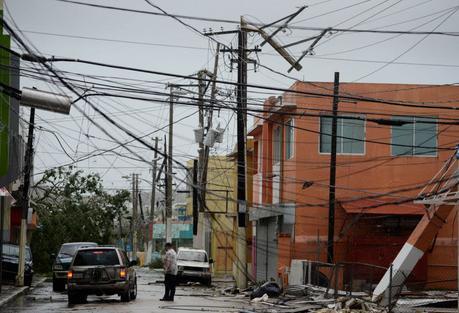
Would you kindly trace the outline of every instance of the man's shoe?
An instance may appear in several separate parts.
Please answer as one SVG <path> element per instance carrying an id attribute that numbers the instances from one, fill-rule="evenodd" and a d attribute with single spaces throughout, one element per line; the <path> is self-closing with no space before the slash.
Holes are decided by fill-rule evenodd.
<path id="1" fill-rule="evenodd" d="M 160 299 L 158 300 L 160 301 L 171 301 L 167 298 L 162 298 Z"/>

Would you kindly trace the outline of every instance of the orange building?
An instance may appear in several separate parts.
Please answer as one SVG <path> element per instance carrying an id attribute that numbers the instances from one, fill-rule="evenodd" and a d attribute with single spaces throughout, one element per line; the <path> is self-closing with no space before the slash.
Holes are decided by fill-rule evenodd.
<path id="1" fill-rule="evenodd" d="M 352 83 L 340 83 L 339 116 L 337 120 L 337 152 L 335 216 L 333 249 L 335 262 L 359 262 L 388 267 L 424 213 L 424 206 L 412 201 L 455 152 L 455 146 L 459 141 L 458 114 L 453 108 L 459 105 L 459 86 Z M 280 97 L 272 97 L 265 101 L 262 116 L 258 116 L 248 134 L 254 138 L 253 177 L 253 206 L 249 212 L 254 228 L 254 273 L 259 281 L 277 277 L 278 268 L 289 265 L 292 259 L 327 261 L 327 246 L 329 218 L 328 198 L 329 192 L 333 83 L 310 83 L 298 82 Z M 448 218 L 429 251 L 416 267 L 410 280 L 425 288 L 457 288 L 457 207 Z M 381 276 L 376 275 L 372 279 L 374 284 Z"/>

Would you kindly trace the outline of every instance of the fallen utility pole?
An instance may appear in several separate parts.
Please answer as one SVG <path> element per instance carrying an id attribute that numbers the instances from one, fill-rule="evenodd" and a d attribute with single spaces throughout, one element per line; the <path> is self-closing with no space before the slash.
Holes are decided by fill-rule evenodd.
<path id="1" fill-rule="evenodd" d="M 373 292 L 372 301 L 377 303 L 382 306 L 389 306 L 389 310 L 396 303 L 404 287 L 406 281 L 421 258 L 431 249 L 440 230 L 447 222 L 452 212 L 457 206 L 459 202 L 459 171 L 457 167 L 458 162 L 454 155 L 451 164 L 446 166 L 435 175 L 431 181 L 418 196 L 419 200 L 413 202 L 425 205 L 425 213 L 397 255 L 376 287 Z M 432 185 L 431 183 L 435 181 L 439 177 L 443 178 Z M 432 186 L 430 190 L 426 190 L 428 186 Z"/>
<path id="2" fill-rule="evenodd" d="M 338 115 L 339 93 L 339 72 L 335 72 L 334 77 L 334 92 L 332 112 L 332 124 L 330 166 L 329 191 L 329 208 L 328 229 L 327 252 L 327 263 L 333 263 L 334 257 L 334 237 L 335 215 L 335 195 L 336 187 L 335 189 L 336 179 L 336 166 L 337 144 L 337 127 Z"/>
<path id="3" fill-rule="evenodd" d="M 34 133 L 35 113 L 35 108 L 32 107 L 30 111 L 29 124 L 28 135 L 27 148 L 25 158 L 24 177 L 24 181 L 22 191 L 23 192 L 21 201 L 22 213 L 20 229 L 19 248 L 19 256 L 18 273 L 16 279 L 16 286 L 24 286 L 25 255 L 25 249 L 27 233 L 27 218 L 29 206 L 29 196 L 30 182 L 33 160 L 33 137 Z"/>

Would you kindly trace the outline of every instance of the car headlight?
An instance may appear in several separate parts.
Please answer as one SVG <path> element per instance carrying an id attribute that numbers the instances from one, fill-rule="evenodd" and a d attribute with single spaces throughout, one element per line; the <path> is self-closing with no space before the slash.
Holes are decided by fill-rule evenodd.
<path id="1" fill-rule="evenodd" d="M 55 264 L 53 267 L 53 270 L 63 270 L 63 266 L 59 264 Z"/>

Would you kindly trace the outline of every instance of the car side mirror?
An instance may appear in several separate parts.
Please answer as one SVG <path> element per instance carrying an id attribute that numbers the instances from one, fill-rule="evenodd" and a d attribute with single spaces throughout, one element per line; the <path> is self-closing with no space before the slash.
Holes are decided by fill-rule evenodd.
<path id="1" fill-rule="evenodd" d="M 51 253 L 50 256 L 50 262 L 53 263 L 54 263 L 54 262 L 56 259 L 56 254 L 55 253 Z"/>
<path id="2" fill-rule="evenodd" d="M 210 258 L 209 260 L 209 264 L 213 264 L 214 262 L 214 260 Z"/>
<path id="3" fill-rule="evenodd" d="M 129 267 L 138 265 L 138 261 L 137 260 L 133 260 L 129 262 Z"/>

